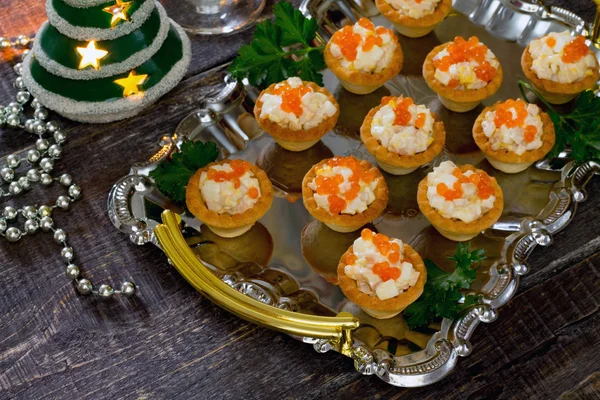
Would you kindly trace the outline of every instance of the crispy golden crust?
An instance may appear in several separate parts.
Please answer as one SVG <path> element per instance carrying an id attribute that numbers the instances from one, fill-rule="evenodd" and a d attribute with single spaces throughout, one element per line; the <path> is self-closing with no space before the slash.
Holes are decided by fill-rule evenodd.
<path id="1" fill-rule="evenodd" d="M 376 0 L 376 5 L 381 14 L 393 23 L 409 27 L 426 27 L 436 25 L 448 16 L 452 8 L 452 0 L 442 0 L 440 1 L 432 14 L 425 15 L 421 18 L 418 19 L 412 18 L 401 13 L 389 4 L 387 0 Z"/>
<path id="2" fill-rule="evenodd" d="M 468 234 L 476 234 L 492 226 L 500 217 L 502 213 L 504 205 L 503 193 L 495 178 L 490 176 L 490 182 L 495 190 L 494 195 L 496 199 L 494 203 L 494 207 L 484 214 L 478 219 L 469 223 L 460 220 L 447 218 L 440 215 L 437 210 L 431 207 L 427 196 L 428 180 L 427 175 L 418 185 L 417 199 L 420 210 L 433 225 L 455 233 Z M 467 164 L 458 166 L 463 173 L 469 170 L 476 172 L 484 172 L 471 165 Z"/>
<path id="3" fill-rule="evenodd" d="M 312 82 L 303 81 L 303 84 L 311 88 L 314 92 L 318 92 L 327 96 L 337 110 L 336 114 L 322 121 L 318 126 L 305 130 L 293 130 L 285 128 L 270 120 L 266 117 L 260 118 L 263 104 L 262 97 L 265 93 L 272 93 L 277 84 L 272 84 L 266 89 L 262 91 L 256 102 L 254 110 L 254 114 L 259 127 L 276 139 L 288 141 L 302 142 L 318 140 L 328 132 L 335 127 L 340 113 L 339 105 L 333 95 L 325 88 L 319 86 Z"/>
<path id="4" fill-rule="evenodd" d="M 371 296 L 359 290 L 355 280 L 345 274 L 346 258 L 353 250 L 353 245 L 348 249 L 341 258 L 337 269 L 338 283 L 344 294 L 347 298 L 359 306 L 379 311 L 401 311 L 420 297 L 423 291 L 427 278 L 427 272 L 423 261 L 417 252 L 408 245 L 404 243 L 404 257 L 409 260 L 413 264 L 413 268 L 420 273 L 415 285 L 393 298 L 384 300 L 380 300 L 377 296 Z"/>
<path id="5" fill-rule="evenodd" d="M 520 156 L 508 150 L 492 150 L 489 138 L 483 133 L 482 123 L 487 112 L 491 111 L 495 111 L 498 106 L 502 102 L 498 102 L 490 107 L 486 107 L 478 117 L 473 127 L 473 137 L 478 147 L 489 157 L 504 163 L 529 163 L 534 162 L 543 158 L 548 154 L 554 145 L 555 141 L 555 131 L 554 126 L 549 116 L 544 112 L 540 110 L 540 117 L 542 121 L 543 132 L 541 138 L 542 142 L 542 146 L 538 149 L 527 151 Z"/>
<path id="6" fill-rule="evenodd" d="M 503 71 L 501 65 L 498 66 L 497 73 L 495 77 L 484 87 L 479 89 L 474 89 L 458 90 L 442 84 L 434 78 L 435 72 L 435 68 L 433 60 L 435 56 L 443 50 L 450 42 L 443 44 L 435 47 L 427 56 L 423 66 L 423 75 L 429 87 L 438 94 L 443 97 L 456 102 L 471 102 L 483 100 L 491 96 L 498 91 L 502 83 L 503 77 Z"/>
<path id="7" fill-rule="evenodd" d="M 548 92 L 552 93 L 567 94 L 576 94 L 588 89 L 593 88 L 598 80 L 600 74 L 598 61 L 593 51 L 589 49 L 589 53 L 594 56 L 595 66 L 592 70 L 593 74 L 572 83 L 561 83 L 550 80 L 539 78 L 536 73 L 532 68 L 533 59 L 529 51 L 529 44 L 523 52 L 521 59 L 521 66 L 526 77 L 536 86 L 543 89 Z"/>
<path id="8" fill-rule="evenodd" d="M 357 70 L 349 70 L 343 67 L 338 59 L 333 56 L 330 50 L 331 39 L 325 48 L 324 55 L 325 62 L 328 67 L 338 78 L 356 85 L 367 86 L 371 86 L 382 85 L 390 79 L 399 74 L 402 68 L 403 62 L 403 53 L 400 44 L 395 36 L 393 39 L 397 45 L 389 65 L 380 72 L 376 73 L 365 72 Z"/>
<path id="9" fill-rule="evenodd" d="M 412 168 L 424 165 L 434 159 L 443 150 L 446 135 L 443 122 L 439 121 L 435 113 L 431 113 L 435 121 L 433 128 L 433 141 L 425 151 L 411 156 L 407 155 L 403 155 L 390 151 L 377 140 L 371 133 L 371 126 L 373 118 L 377 112 L 384 105 L 379 105 L 369 111 L 360 129 L 361 139 L 368 151 L 375 156 L 378 160 L 391 165 L 404 168 Z"/>
<path id="10" fill-rule="evenodd" d="M 221 161 L 211 163 L 200 169 L 190 178 L 186 191 L 186 204 L 191 213 L 200 220 L 209 225 L 221 228 L 235 228 L 254 223 L 264 215 L 270 207 L 273 200 L 273 188 L 271 183 L 264 171 L 252 164 L 251 170 L 258 181 L 260 186 L 261 194 L 254 206 L 242 213 L 233 215 L 227 214 L 220 214 L 207 208 L 200 191 L 200 178 L 202 173 L 208 170 L 211 166 L 224 164 L 231 161 L 226 159 Z"/>
<path id="11" fill-rule="evenodd" d="M 372 221 L 381 215 L 387 206 L 388 198 L 388 188 L 384 178 L 380 171 L 365 160 L 355 160 L 367 171 L 373 168 L 376 172 L 377 185 L 374 191 L 375 199 L 364 212 L 352 215 L 346 214 L 340 214 L 332 215 L 326 210 L 318 206 L 314 198 L 314 192 L 308 185 L 316 176 L 316 168 L 328 160 L 324 160 L 312 167 L 303 179 L 302 188 L 303 202 L 306 208 L 312 216 L 318 220 L 327 224 L 333 224 L 345 227 L 352 227 L 366 224 Z"/>

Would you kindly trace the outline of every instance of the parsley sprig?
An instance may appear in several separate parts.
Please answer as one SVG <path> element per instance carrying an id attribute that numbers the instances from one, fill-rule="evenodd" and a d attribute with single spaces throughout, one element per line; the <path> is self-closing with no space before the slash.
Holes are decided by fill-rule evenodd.
<path id="1" fill-rule="evenodd" d="M 275 21 L 265 20 L 257 25 L 251 43 L 240 48 L 239 53 L 230 66 L 229 71 L 232 76 L 239 80 L 248 78 L 249 83 L 262 89 L 293 76 L 297 76 L 306 81 L 311 81 L 323 86 L 323 79 L 320 71 L 325 68 L 323 54 L 324 46 L 314 47 L 310 44 L 316 38 L 317 24 L 316 20 L 304 17 L 300 11 L 295 9 L 290 2 L 278 2 L 274 7 Z"/>
<path id="2" fill-rule="evenodd" d="M 539 98 L 546 107 L 549 115 L 555 127 L 556 135 L 555 145 L 549 155 L 551 157 L 555 157 L 569 145 L 571 148 L 571 157 L 576 161 L 580 163 L 592 160 L 600 160 L 600 118 L 598 118 L 600 111 L 600 97 L 597 97 L 593 91 L 587 90 L 581 93 L 576 102 L 573 110 L 567 114 L 560 114 L 528 83 L 523 81 L 519 81 L 519 85 L 523 98 L 527 99 L 525 93 L 525 89 L 529 90 Z"/>
<path id="3" fill-rule="evenodd" d="M 199 141 L 186 141 L 182 143 L 179 152 L 173 154 L 170 160 L 164 161 L 157 166 L 158 167 L 149 173 L 154 180 L 160 192 L 176 203 L 185 204 L 186 191 L 186 187 L 191 176 L 199 169 L 216 160 L 218 156 L 219 151 L 215 143 L 210 141 L 204 143 Z"/>
<path id="4" fill-rule="evenodd" d="M 469 252 L 470 242 L 458 244 L 456 252 L 453 256 L 447 258 L 456 262 L 456 269 L 450 273 L 443 271 L 432 261 L 428 259 L 424 260 L 427 271 L 427 281 L 425 285 L 423 294 L 413 303 L 406 308 L 403 313 L 410 329 L 430 324 L 435 318 L 456 318 L 460 312 L 479 301 L 478 296 L 471 295 L 465 296 L 463 304 L 459 303 L 462 297 L 461 289 L 469 289 L 476 277 L 476 269 L 485 258 L 485 249 L 477 249 Z"/>

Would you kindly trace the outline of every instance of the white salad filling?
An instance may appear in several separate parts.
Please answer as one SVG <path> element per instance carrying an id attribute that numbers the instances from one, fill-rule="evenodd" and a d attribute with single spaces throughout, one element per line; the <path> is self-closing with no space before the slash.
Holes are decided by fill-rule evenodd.
<path id="1" fill-rule="evenodd" d="M 415 19 L 419 19 L 434 12 L 437 6 L 441 0 L 386 0 L 390 5 L 401 14 Z"/>
<path id="2" fill-rule="evenodd" d="M 482 123 L 483 132 L 489 140 L 491 145 L 491 150 L 507 150 L 518 155 L 523 155 L 526 151 L 538 149 L 542 146 L 543 142 L 541 138 L 543 131 L 543 124 L 539 115 L 540 111 L 539 107 L 534 104 L 528 104 L 527 109 L 527 115 L 522 126 L 518 126 L 510 128 L 505 124 L 498 126 L 495 123 L 496 113 L 491 111 L 487 112 Z M 535 127 L 536 131 L 534 139 L 530 141 L 525 140 L 525 127 L 530 126 Z M 509 109 L 515 118 L 516 116 L 516 111 L 514 107 Z"/>
<path id="3" fill-rule="evenodd" d="M 242 213 L 254 206 L 260 197 L 260 186 L 252 171 L 246 171 L 239 179 L 239 187 L 235 188 L 235 180 L 226 180 L 222 182 L 218 182 L 208 178 L 208 172 L 202 172 L 200 179 L 200 185 L 202 197 L 206 204 L 207 208 L 220 214 L 228 213 L 232 215 Z M 232 172 L 233 170 L 229 164 L 211 166 L 210 168 L 217 171 Z M 251 198 L 247 192 L 252 188 L 256 188 L 259 194 L 257 198 Z"/>

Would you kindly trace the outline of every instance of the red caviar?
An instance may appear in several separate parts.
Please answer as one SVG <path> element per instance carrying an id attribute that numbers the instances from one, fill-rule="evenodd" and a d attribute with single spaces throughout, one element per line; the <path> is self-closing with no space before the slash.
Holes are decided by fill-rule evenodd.
<path id="1" fill-rule="evenodd" d="M 282 99 L 281 107 L 282 111 L 292 113 L 297 117 L 301 116 L 303 112 L 302 105 L 302 97 L 307 93 L 311 92 L 310 88 L 304 85 L 293 88 L 285 82 L 273 90 L 273 94 L 277 95 L 281 95 Z"/>
<path id="2" fill-rule="evenodd" d="M 426 114 L 424 113 L 419 113 L 416 118 L 415 123 L 415 127 L 416 127 L 420 129 L 425 125 L 426 119 Z"/>
<path id="3" fill-rule="evenodd" d="M 515 100 L 509 99 L 503 103 L 499 104 L 495 112 L 494 124 L 498 127 L 505 125 L 509 128 L 520 126 L 522 126 L 528 114 L 526 109 L 527 105 L 523 100 L 519 99 Z M 515 109 L 516 116 L 512 113 L 511 109 Z"/>
<path id="4" fill-rule="evenodd" d="M 488 50 L 487 46 L 480 43 L 478 38 L 472 37 L 466 40 L 458 35 L 446 48 L 448 55 L 435 60 L 433 66 L 443 72 L 447 72 L 452 65 L 462 62 L 476 61 L 479 65 L 474 70 L 477 77 L 483 81 L 488 82 L 496 76 L 497 72 L 486 59 L 486 55 Z M 453 88 L 457 86 L 459 82 L 456 80 L 451 80 L 449 86 Z"/>
<path id="5" fill-rule="evenodd" d="M 374 24 L 368 19 L 363 17 L 364 18 L 360 18 L 358 22 L 358 25 L 368 30 L 369 30 L 373 31 L 375 28 Z"/>
<path id="6" fill-rule="evenodd" d="M 259 192 L 257 188 L 255 187 L 251 187 L 248 191 L 248 195 L 251 199 L 255 199 L 258 198 L 259 194 Z"/>
<path id="7" fill-rule="evenodd" d="M 384 282 L 390 279 L 397 279 L 401 276 L 401 271 L 397 268 L 391 267 L 389 263 L 385 262 L 381 262 L 383 263 L 378 263 L 374 264 L 372 269 L 373 273 L 379 276 Z"/>
<path id="8" fill-rule="evenodd" d="M 529 143 L 531 143 L 535 138 L 536 132 L 537 134 L 537 129 L 535 126 L 531 125 L 527 125 L 524 130 L 524 140 Z"/>
<path id="9" fill-rule="evenodd" d="M 392 101 L 395 101 L 396 105 L 393 109 L 395 115 L 395 119 L 394 124 L 397 125 L 404 126 L 408 124 L 412 118 L 412 115 L 409 110 L 410 105 L 413 105 L 414 103 L 413 99 L 409 97 L 398 97 L 386 96 L 382 98 L 381 103 L 382 105 L 386 105 Z M 422 117 L 425 117 L 424 113 Z M 424 126 L 424 120 L 423 123 Z M 415 124 L 416 127 L 416 121 Z"/>
<path id="10" fill-rule="evenodd" d="M 395 264 L 401 260 L 400 247 L 398 243 L 391 241 L 389 237 L 383 234 L 379 233 L 376 234 L 368 228 L 364 228 L 361 232 L 361 239 L 368 241 L 372 241 L 377 248 L 379 253 L 384 256 L 387 256 L 389 262 L 386 261 L 374 264 L 372 268 L 373 273 L 379 276 L 384 281 L 391 279 L 398 279 L 401 274 L 401 270 L 395 267 L 390 266 L 390 263 Z M 356 261 L 357 257 L 353 254 L 346 256 L 345 260 L 348 265 L 352 265 Z"/>
<path id="11" fill-rule="evenodd" d="M 375 46 L 381 46 L 383 42 L 381 35 L 388 33 L 393 40 L 397 40 L 390 30 L 381 26 L 375 27 L 373 23 L 367 18 L 361 18 L 357 24 L 363 28 L 374 32 L 376 35 L 368 35 L 364 41 L 359 33 L 355 33 L 352 25 L 346 25 L 335 33 L 332 38 L 332 42 L 339 46 L 341 52 L 345 59 L 351 62 L 356 60 L 359 47 L 361 47 L 363 52 L 368 52 Z"/>
<path id="12" fill-rule="evenodd" d="M 494 189 L 490 184 L 490 178 L 484 171 L 477 172 L 469 176 L 464 175 L 459 168 L 455 168 L 452 173 L 457 179 L 452 188 L 450 188 L 444 183 L 439 183 L 436 187 L 436 191 L 438 195 L 443 196 L 446 200 L 451 201 L 462 198 L 463 196 L 462 183 L 472 183 L 477 186 L 477 197 L 483 200 L 487 199 L 494 194 Z"/>
<path id="13" fill-rule="evenodd" d="M 565 46 L 563 50 L 563 54 L 561 58 L 563 62 L 568 63 L 575 63 L 588 54 L 589 50 L 588 46 L 585 43 L 585 38 L 580 35 L 573 40 Z"/>
<path id="14" fill-rule="evenodd" d="M 374 231 L 369 230 L 371 229 L 365 228 L 361 231 L 361 238 L 364 240 L 369 241 L 367 240 L 372 240 L 374 235 L 373 232 Z"/>
<path id="15" fill-rule="evenodd" d="M 550 36 L 546 38 L 546 43 L 548 47 L 553 48 L 556 44 L 557 43 L 555 38 L 551 36 Z"/>
<path id="16" fill-rule="evenodd" d="M 229 162 L 229 166 L 234 170 L 230 172 L 220 171 L 213 168 L 209 168 L 207 172 L 207 178 L 216 182 L 222 182 L 229 181 L 233 182 L 235 188 L 239 188 L 241 184 L 240 179 L 245 173 L 251 169 L 251 164 L 244 160 L 234 159 Z"/>

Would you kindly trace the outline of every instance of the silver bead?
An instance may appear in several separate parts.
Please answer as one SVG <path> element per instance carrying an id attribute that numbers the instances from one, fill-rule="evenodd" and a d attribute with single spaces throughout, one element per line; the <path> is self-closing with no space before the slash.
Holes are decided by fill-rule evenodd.
<path id="1" fill-rule="evenodd" d="M 41 156 L 40 152 L 37 150 L 32 149 L 27 152 L 27 160 L 32 164 L 36 163 L 40 160 Z"/>
<path id="2" fill-rule="evenodd" d="M 37 169 L 33 168 L 29 170 L 28 170 L 26 174 L 26 178 L 31 182 L 38 182 L 40 179 L 41 178 L 40 173 Z"/>
<path id="3" fill-rule="evenodd" d="M 34 111 L 34 119 L 38 120 L 43 121 L 48 117 L 48 111 L 44 108 L 39 108 Z"/>
<path id="4" fill-rule="evenodd" d="M 107 300 L 113 297 L 114 293 L 114 289 L 109 285 L 105 284 L 103 284 L 99 286 L 98 291 L 98 295 L 103 299 Z"/>
<path id="5" fill-rule="evenodd" d="M 24 59 L 30 51 L 29 49 L 24 49 L 21 54 L 22 58 L 21 56 L 21 59 Z"/>
<path id="6" fill-rule="evenodd" d="M 62 151 L 63 151 L 61 146 L 57 144 L 54 144 L 50 146 L 48 150 L 48 155 L 53 158 L 55 159 L 59 159 L 62 155 Z"/>
<path id="7" fill-rule="evenodd" d="M 33 123 L 36 121 L 33 119 L 26 119 L 24 125 L 24 127 L 26 131 L 31 133 L 34 132 L 33 127 Z"/>
<path id="8" fill-rule="evenodd" d="M 18 214 L 16 209 L 13 207 L 9 206 L 5 206 L 3 212 L 3 217 L 10 221 L 16 218 Z"/>
<path id="9" fill-rule="evenodd" d="M 15 79 L 14 86 L 17 89 L 22 89 L 26 88 L 22 76 L 21 78 L 20 76 Z"/>
<path id="10" fill-rule="evenodd" d="M 0 232 L 2 233 L 7 230 L 8 225 L 5 219 L 0 218 Z"/>
<path id="11" fill-rule="evenodd" d="M 31 96 L 29 92 L 25 91 L 18 91 L 16 95 L 16 101 L 20 104 L 24 104 L 28 102 Z"/>
<path id="12" fill-rule="evenodd" d="M 0 169 L 0 177 L 6 182 L 11 182 L 14 178 L 15 173 L 13 172 L 15 171 L 10 168 L 6 167 L 4 167 Z"/>
<path id="13" fill-rule="evenodd" d="M 14 242 L 18 241 L 21 237 L 22 235 L 21 231 L 17 228 L 13 227 L 11 227 L 6 230 L 5 235 L 6 239 L 10 242 Z"/>
<path id="14" fill-rule="evenodd" d="M 42 107 L 42 106 L 38 99 L 37 98 L 33 98 L 31 104 L 31 106 L 35 109 Z"/>
<path id="15" fill-rule="evenodd" d="M 74 184 L 68 188 L 68 193 L 70 197 L 74 200 L 76 200 L 80 198 L 81 194 L 81 189 L 78 185 Z"/>
<path id="16" fill-rule="evenodd" d="M 16 195 L 20 194 L 23 190 L 23 188 L 18 182 L 14 181 L 9 184 L 9 189 L 10 194 L 15 195 Z"/>
<path id="17" fill-rule="evenodd" d="M 22 210 L 22 214 L 25 218 L 30 219 L 35 218 L 37 215 L 38 210 L 33 206 L 24 206 Z"/>
<path id="18" fill-rule="evenodd" d="M 30 38 L 25 35 L 21 35 L 18 35 L 15 41 L 17 45 L 23 47 L 27 46 L 30 42 Z"/>
<path id="19" fill-rule="evenodd" d="M 47 232 L 51 230 L 53 226 L 53 221 L 49 216 L 45 216 L 40 219 L 40 225 L 41 229 L 45 232 Z"/>
<path id="20" fill-rule="evenodd" d="M 48 140 L 41 138 L 37 140 L 36 141 L 35 146 L 38 151 L 43 152 L 47 150 L 49 148 L 50 144 Z M 34 121 L 33 125 L 40 124 L 42 124 L 38 121 Z"/>
<path id="21" fill-rule="evenodd" d="M 39 135 L 41 135 L 45 133 L 46 131 L 46 126 L 44 122 L 40 120 L 35 120 L 32 125 L 32 128 L 33 132 Z"/>
<path id="22" fill-rule="evenodd" d="M 54 121 L 50 121 L 46 122 L 46 131 L 50 133 L 55 133 L 57 130 L 58 132 L 59 127 L 58 123 Z"/>
<path id="23" fill-rule="evenodd" d="M 50 216 L 52 212 L 52 208 L 46 205 L 43 205 L 39 207 L 38 211 L 38 215 L 43 218 L 44 217 L 48 217 Z"/>
<path id="24" fill-rule="evenodd" d="M 37 221 L 32 219 L 27 219 L 24 225 L 24 231 L 29 234 L 31 234 L 35 233 L 39 229 L 39 225 Z"/>
<path id="25" fill-rule="evenodd" d="M 56 142 L 56 143 L 61 144 L 65 142 L 67 138 L 67 134 L 59 130 L 57 130 L 54 134 L 53 136 Z"/>
<path id="26" fill-rule="evenodd" d="M 128 281 L 124 281 L 121 286 L 120 290 L 121 294 L 122 294 L 127 297 L 130 297 L 134 295 L 136 291 L 136 287 L 133 283 Z"/>
<path id="27" fill-rule="evenodd" d="M 14 65 L 13 69 L 15 73 L 19 76 L 22 74 L 22 63 L 18 63 Z"/>
<path id="28" fill-rule="evenodd" d="M 3 50 L 9 48 L 11 44 L 10 45 L 10 41 L 6 38 L 4 37 L 0 37 L 0 50 Z"/>
<path id="29" fill-rule="evenodd" d="M 60 175 L 59 179 L 59 183 L 62 185 L 66 187 L 69 187 L 72 183 L 72 176 L 69 174 L 65 173 L 65 174 Z"/>
<path id="30" fill-rule="evenodd" d="M 42 185 L 47 186 L 51 185 L 53 183 L 53 179 L 51 175 L 47 173 L 42 173 L 41 176 L 41 181 Z"/>
<path id="31" fill-rule="evenodd" d="M 54 160 L 50 158 L 45 157 L 40 160 L 40 167 L 44 172 L 48 172 L 47 173 L 52 171 L 54 167 Z"/>
<path id="32" fill-rule="evenodd" d="M 6 164 L 9 168 L 14 169 L 18 168 L 21 162 L 21 160 L 20 156 L 15 154 L 10 154 L 12 155 L 8 155 L 6 159 Z"/>
<path id="33" fill-rule="evenodd" d="M 78 278 L 80 274 L 80 271 L 77 265 L 73 264 L 69 264 L 66 269 L 66 276 L 71 279 L 74 280 Z"/>
<path id="34" fill-rule="evenodd" d="M 61 209 L 67 210 L 70 206 L 71 201 L 69 197 L 65 196 L 59 196 L 56 201 L 56 206 Z"/>
<path id="35" fill-rule="evenodd" d="M 23 108 L 19 103 L 15 102 L 10 102 L 6 107 L 6 114 L 18 114 L 23 111 Z"/>
<path id="36" fill-rule="evenodd" d="M 68 246 L 65 246 L 61 251 L 61 258 L 66 262 L 70 262 L 73 258 L 74 257 L 73 248 Z"/>
<path id="37" fill-rule="evenodd" d="M 61 244 L 66 241 L 67 237 L 67 236 L 64 230 L 60 229 L 58 229 L 54 231 L 54 239 L 57 243 Z"/>
<path id="38" fill-rule="evenodd" d="M 78 281 L 77 285 L 77 289 L 80 294 L 84 295 L 88 295 L 92 292 L 93 288 L 92 284 L 89 280 L 85 279 L 82 279 Z"/>
<path id="39" fill-rule="evenodd" d="M 19 126 L 20 122 L 20 118 L 19 115 L 15 114 L 8 114 L 6 117 L 6 124 L 12 127 L 16 127 Z"/>
<path id="40" fill-rule="evenodd" d="M 31 184 L 27 177 L 25 176 L 23 176 L 19 178 L 17 182 L 23 189 L 24 190 L 28 190 L 31 188 Z"/>

